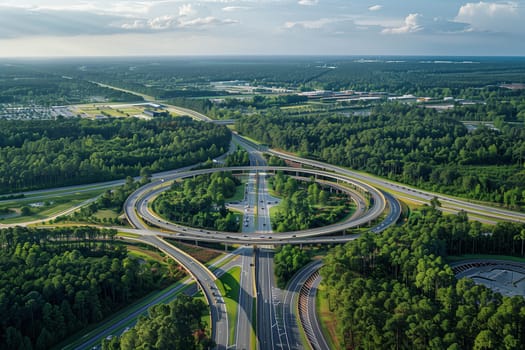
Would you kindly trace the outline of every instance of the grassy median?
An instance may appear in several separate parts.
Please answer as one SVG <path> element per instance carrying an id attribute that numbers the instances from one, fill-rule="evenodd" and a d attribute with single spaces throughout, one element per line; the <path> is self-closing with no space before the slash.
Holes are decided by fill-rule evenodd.
<path id="1" fill-rule="evenodd" d="M 237 319 L 238 304 L 239 300 L 241 267 L 236 266 L 225 273 L 217 280 L 217 285 L 223 297 L 227 309 L 228 315 L 229 337 L 229 345 L 235 344 L 235 334 Z"/>

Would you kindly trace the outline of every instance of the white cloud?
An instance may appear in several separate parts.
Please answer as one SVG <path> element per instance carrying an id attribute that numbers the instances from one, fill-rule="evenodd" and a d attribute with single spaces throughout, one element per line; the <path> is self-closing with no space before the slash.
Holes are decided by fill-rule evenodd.
<path id="1" fill-rule="evenodd" d="M 523 27 L 520 18 L 520 9 L 516 2 L 510 2 L 494 3 L 481 1 L 478 3 L 468 3 L 462 6 L 461 6 L 455 19 L 456 22 L 461 22 L 470 24 L 470 30 L 475 31 L 513 32 Z"/>
<path id="2" fill-rule="evenodd" d="M 399 34 L 414 33 L 422 30 L 424 28 L 420 25 L 421 15 L 417 13 L 412 13 L 407 16 L 404 21 L 403 25 L 396 27 L 386 28 L 382 30 L 382 33 L 387 34 Z"/>
<path id="3" fill-rule="evenodd" d="M 222 8 L 222 11 L 228 12 L 232 12 L 241 10 L 245 10 L 250 9 L 250 7 L 244 6 L 227 6 Z"/>
<path id="4" fill-rule="evenodd" d="M 238 24 L 239 22 L 235 20 L 227 19 L 223 20 L 215 17 L 209 16 L 202 18 L 198 18 L 187 21 L 180 21 L 178 27 L 181 28 L 204 28 L 213 26 L 224 25 Z"/>
<path id="5" fill-rule="evenodd" d="M 134 20 L 134 21 L 126 23 L 121 24 L 120 28 L 127 30 L 138 30 L 147 28 L 147 21 L 141 20 Z"/>
<path id="6" fill-rule="evenodd" d="M 197 29 L 201 29 L 215 26 L 236 24 L 239 22 L 237 21 L 229 19 L 222 20 L 212 16 L 200 18 L 196 18 L 189 20 L 185 20 L 171 16 L 163 16 L 148 20 L 136 20 L 132 22 L 122 24 L 120 27 L 126 30 L 142 32 L 156 32 L 180 29 L 188 29 L 192 28 Z"/>
<path id="7" fill-rule="evenodd" d="M 179 7 L 179 16 L 183 16 L 181 17 L 187 16 L 191 16 L 195 14 L 196 12 L 191 4 L 184 4 Z"/>
<path id="8" fill-rule="evenodd" d="M 298 32 L 303 31 L 313 31 L 318 34 L 322 34 L 332 36 L 338 36 L 359 29 L 351 18 L 347 17 L 336 17 L 334 18 L 321 18 L 316 20 L 294 21 L 285 22 L 281 28 L 285 30 Z"/>
<path id="9" fill-rule="evenodd" d="M 384 7 L 381 5 L 375 5 L 371 6 L 367 9 L 370 11 L 378 11 L 382 9 Z"/>
<path id="10" fill-rule="evenodd" d="M 312 6 L 317 4 L 318 2 L 318 0 L 299 0 L 298 3 L 299 5 L 308 6 Z"/>
<path id="11" fill-rule="evenodd" d="M 177 27 L 179 22 L 178 21 L 174 16 L 162 16 L 152 19 L 151 18 L 148 22 L 148 28 L 150 29 L 159 31 L 160 30 L 164 30 L 173 29 Z"/>
<path id="12" fill-rule="evenodd" d="M 287 29 L 299 28 L 308 29 L 320 29 L 324 27 L 328 24 L 329 24 L 334 22 L 338 20 L 331 18 L 322 18 L 322 19 L 307 21 L 289 21 L 284 24 L 284 28 Z"/>

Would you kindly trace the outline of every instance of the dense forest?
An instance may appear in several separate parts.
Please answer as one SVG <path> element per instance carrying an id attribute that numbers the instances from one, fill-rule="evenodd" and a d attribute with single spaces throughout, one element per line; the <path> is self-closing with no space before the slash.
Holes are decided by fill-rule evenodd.
<path id="1" fill-rule="evenodd" d="M 401 93 L 431 93 L 434 88 L 452 90 L 498 84 L 504 82 L 525 82 L 525 65 L 522 58 L 478 57 L 372 57 L 295 57 L 207 58 L 125 58 L 112 60 L 86 59 L 69 59 L 49 61 L 31 62 L 31 69 L 38 65 L 43 70 L 57 74 L 113 84 L 118 83 L 121 87 L 155 96 L 178 87 L 185 87 L 191 90 L 215 81 L 245 81 L 255 85 L 261 84 L 303 88 L 308 89 L 346 89 L 386 91 Z M 30 67 L 18 63 L 19 69 Z"/>
<path id="2" fill-rule="evenodd" d="M 0 66 L 0 85 L 2 88 L 0 91 L 0 103 L 41 105 L 42 106 L 53 106 L 100 101 L 103 102 L 111 102 L 118 101 L 123 102 L 140 100 L 140 98 L 135 95 L 113 89 L 102 87 L 94 83 L 80 79 L 73 79 L 67 76 L 63 76 L 58 72 L 48 69 L 49 67 L 35 65 L 33 64 L 29 67 L 19 63 L 15 65 L 5 64 Z"/>
<path id="3" fill-rule="evenodd" d="M 469 222 L 465 214 L 446 216 L 429 206 L 418 215 L 411 217 L 407 225 L 390 229 L 379 235 L 366 234 L 356 240 L 335 248 L 325 259 L 325 266 L 321 269 L 322 281 L 330 308 L 336 317 L 337 333 L 341 343 L 347 349 L 521 349 L 525 343 L 525 299 L 521 297 L 504 297 L 483 286 L 475 285 L 471 279 L 456 280 L 451 268 L 445 261 L 447 254 L 473 252 L 485 254 L 502 253 L 523 255 L 519 248 L 525 239 L 525 226 L 518 224 L 499 224 L 494 227 L 481 227 L 479 223 Z"/>
<path id="4" fill-rule="evenodd" d="M 114 241 L 116 231 L 85 227 L 42 229 L 16 227 L 0 230 L 0 269 L 2 273 L 0 288 L 0 349 L 48 349 L 68 336 L 92 323 L 98 322 L 118 309 L 151 291 L 164 285 L 171 280 L 160 266 L 128 257 L 126 248 Z"/>
<path id="5" fill-rule="evenodd" d="M 225 207 L 225 199 L 233 196 L 240 181 L 230 173 L 216 172 L 216 173 L 197 176 L 191 179 L 186 179 L 182 182 L 175 182 L 170 190 L 163 193 L 155 200 L 154 205 L 155 211 L 167 219 L 178 223 L 195 227 L 206 228 L 223 231 L 237 232 L 240 228 L 238 218 L 230 211 Z"/>
<path id="6" fill-rule="evenodd" d="M 50 121 L 16 121 L 0 120 L 0 193 L 12 192 L 49 187 L 54 187 L 116 179 L 147 173 L 173 169 L 201 162 L 224 153 L 228 149 L 231 136 L 230 132 L 224 127 L 194 121 L 186 116 L 178 118 L 160 118 L 146 121 L 133 118 L 125 119 L 92 120 L 82 119 L 61 119 Z"/>
<path id="7" fill-rule="evenodd" d="M 314 182 L 309 183 L 297 180 L 292 177 L 284 175 L 282 172 L 277 172 L 275 176 L 270 178 L 269 182 L 274 190 L 282 199 L 278 207 L 278 211 L 272 219 L 272 224 L 277 232 L 282 232 L 302 230 L 329 225 L 341 220 L 349 213 L 350 199 L 345 195 L 342 197 L 332 195 L 318 184 Z"/>
<path id="8" fill-rule="evenodd" d="M 152 307 L 148 310 L 148 315 L 140 317 L 136 325 L 119 337 L 114 337 L 110 340 L 103 340 L 102 345 L 102 350 L 155 349 L 174 349 L 197 350 L 207 350 L 214 346 L 213 342 L 208 336 L 202 322 L 202 316 L 208 312 L 207 305 L 200 299 L 194 299 L 184 295 L 180 295 L 175 300 L 168 304 L 159 304 Z"/>
<path id="9" fill-rule="evenodd" d="M 499 131 L 482 126 L 471 132 L 461 123 L 435 111 L 401 104 L 386 104 L 372 109 L 370 116 L 318 116 L 314 114 L 305 116 L 291 116 L 282 111 L 275 109 L 245 117 L 237 121 L 236 126 L 239 132 L 277 148 L 299 153 L 299 154 L 328 162 L 361 170 L 426 189 L 483 200 L 501 203 L 513 209 L 525 206 L 525 129 L 504 125 Z"/>

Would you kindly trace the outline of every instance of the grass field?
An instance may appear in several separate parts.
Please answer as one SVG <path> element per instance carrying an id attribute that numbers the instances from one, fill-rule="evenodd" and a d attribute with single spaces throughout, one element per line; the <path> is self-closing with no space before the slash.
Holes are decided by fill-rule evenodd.
<path id="1" fill-rule="evenodd" d="M 233 345 L 235 341 L 235 332 L 237 320 L 237 312 L 240 287 L 240 280 L 241 268 L 237 266 L 229 270 L 217 280 L 217 285 L 224 299 L 228 313 L 229 339 L 229 345 Z"/>
<path id="2" fill-rule="evenodd" d="M 128 117 L 136 115 L 142 115 L 146 107 L 142 106 L 124 105 L 121 107 L 116 106 L 100 105 L 78 105 L 74 111 L 75 114 L 80 114 L 92 118 L 96 117 L 101 115 L 109 117 Z"/>
<path id="3" fill-rule="evenodd" d="M 105 219 L 114 219 L 119 217 L 119 214 L 114 211 L 115 210 L 107 209 L 101 209 L 103 210 L 99 210 L 93 215 L 97 218 L 102 220 Z"/>
<path id="4" fill-rule="evenodd" d="M 336 321 L 335 317 L 332 312 L 330 312 L 328 305 L 328 300 L 324 296 L 323 290 L 323 286 L 319 285 L 317 294 L 316 295 L 316 306 L 317 312 L 320 318 L 320 321 L 323 334 L 331 350 L 332 349 L 340 349 L 342 348 L 337 337 L 336 328 Z"/>
<path id="5" fill-rule="evenodd" d="M 103 193 L 107 189 L 100 189 L 96 190 L 63 195 L 54 193 L 44 196 L 39 196 L 38 199 L 29 197 L 16 200 L 5 201 L 0 204 L 0 208 L 8 208 L 20 212 L 22 207 L 29 207 L 30 211 L 30 215 L 12 217 L 3 219 L 0 219 L 0 222 L 6 224 L 19 223 L 45 219 L 64 211 L 81 203 L 89 199 L 94 198 Z"/>

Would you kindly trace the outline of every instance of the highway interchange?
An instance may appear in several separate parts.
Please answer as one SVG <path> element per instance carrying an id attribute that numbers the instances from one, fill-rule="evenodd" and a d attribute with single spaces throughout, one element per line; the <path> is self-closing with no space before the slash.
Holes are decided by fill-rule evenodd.
<path id="1" fill-rule="evenodd" d="M 245 248 L 242 253 L 240 293 L 237 317 L 235 349 L 251 349 L 252 306 L 253 302 L 253 282 L 255 277 L 257 333 L 257 346 L 261 349 L 295 349 L 302 348 L 298 322 L 290 322 L 291 313 L 282 308 L 290 294 L 276 288 L 274 273 L 272 244 L 295 242 L 304 239 L 308 243 L 312 237 L 341 232 L 353 227 L 357 227 L 379 219 L 387 206 L 387 199 L 394 202 L 388 203 L 389 213 L 374 230 L 378 232 L 395 223 L 400 214 L 400 205 L 393 197 L 387 196 L 364 183 L 331 173 L 310 169 L 299 169 L 283 167 L 269 167 L 261 154 L 253 148 L 246 147 L 250 152 L 251 163 L 259 166 L 205 169 L 195 171 L 175 172 L 142 187 L 132 194 L 125 203 L 124 209 L 129 221 L 134 227 L 141 229 L 140 233 L 152 236 L 156 234 L 151 228 L 147 228 L 145 222 L 172 232 L 179 238 L 257 245 L 257 248 Z M 227 171 L 247 173 L 248 179 L 245 192 L 245 197 L 241 204 L 245 214 L 242 224 L 243 229 L 241 233 L 222 232 L 198 229 L 170 223 L 161 218 L 151 211 L 149 204 L 161 193 L 169 188 L 172 181 L 216 171 Z M 322 228 L 286 233 L 272 233 L 269 208 L 277 200 L 269 195 L 267 185 L 267 174 L 271 171 L 285 171 L 318 176 L 335 180 L 333 186 L 339 190 L 346 190 L 351 196 L 356 204 L 356 214 L 346 221 Z M 340 240 L 356 239 L 357 235 L 330 238 L 332 243 Z M 255 249 L 255 276 L 250 266 L 252 249 Z M 365 203 L 367 197 L 372 198 L 373 205 L 367 207 Z M 341 186 L 340 182 L 346 182 L 352 186 L 354 190 Z M 212 313 L 212 328 L 217 326 Z M 228 346 L 227 342 L 220 345 Z"/>
<path id="2" fill-rule="evenodd" d="M 249 151 L 251 167 L 190 171 L 190 167 L 153 175 L 152 182 L 133 193 L 125 203 L 124 210 L 132 229 L 117 228 L 122 232 L 134 233 L 139 236 L 138 240 L 156 247 L 179 262 L 197 282 L 209 304 L 210 310 L 212 337 L 217 345 L 217 349 L 251 349 L 255 343 L 258 349 L 300 349 L 304 347 L 299 336 L 301 326 L 297 316 L 297 296 L 304 281 L 320 268 L 320 261 L 309 265 L 294 277 L 285 291 L 279 290 L 275 285 L 273 270 L 273 246 L 281 244 L 342 243 L 358 238 L 358 234 L 350 235 L 345 233 L 348 229 L 374 224 L 369 230 L 378 233 L 396 223 L 400 217 L 401 207 L 397 198 L 428 204 L 435 197 L 441 202 L 441 210 L 455 212 L 464 211 L 473 218 L 486 222 L 501 220 L 525 222 L 525 214 L 470 202 L 439 194 L 431 193 L 321 162 L 309 160 L 274 150 L 264 150 L 269 154 L 310 168 L 268 167 L 263 155 L 253 143 L 233 133 L 233 142 Z M 248 177 L 245 197 L 242 204 L 247 220 L 242 222 L 242 233 L 218 232 L 186 227 L 166 222 L 150 210 L 149 203 L 159 194 L 169 188 L 169 184 L 174 180 L 221 170 L 233 171 Z M 317 176 L 334 181 L 333 186 L 341 188 L 341 183 L 351 184 L 347 188 L 357 207 L 356 215 L 344 222 L 318 229 L 284 233 L 272 232 L 269 209 L 276 199 L 269 195 L 267 187 L 267 175 L 275 171 L 284 171 L 304 175 Z M 242 245 L 233 253 L 238 256 L 214 274 L 206 267 L 187 254 L 166 242 L 162 237 L 170 237 L 183 240 L 220 242 Z M 216 284 L 217 275 L 234 266 L 241 267 L 240 289 L 234 340 L 229 339 L 228 311 L 222 295 Z M 310 308 L 307 315 L 313 329 L 317 344 L 314 348 L 328 348 L 314 316 L 316 307 Z M 194 118 L 209 122 L 209 118 L 196 112 L 170 105 L 173 111 L 190 115 Z M 109 188 L 123 183 L 123 181 L 113 181 L 99 184 L 100 188 Z M 252 339 L 254 314 L 256 318 L 256 340 Z M 78 191 L 78 187 L 64 188 L 65 193 Z M 46 190 L 31 194 L 45 196 Z M 88 341 L 78 348 L 87 348 Z M 66 212 L 78 209 L 74 207 Z M 365 203 L 370 196 L 370 203 Z"/>

